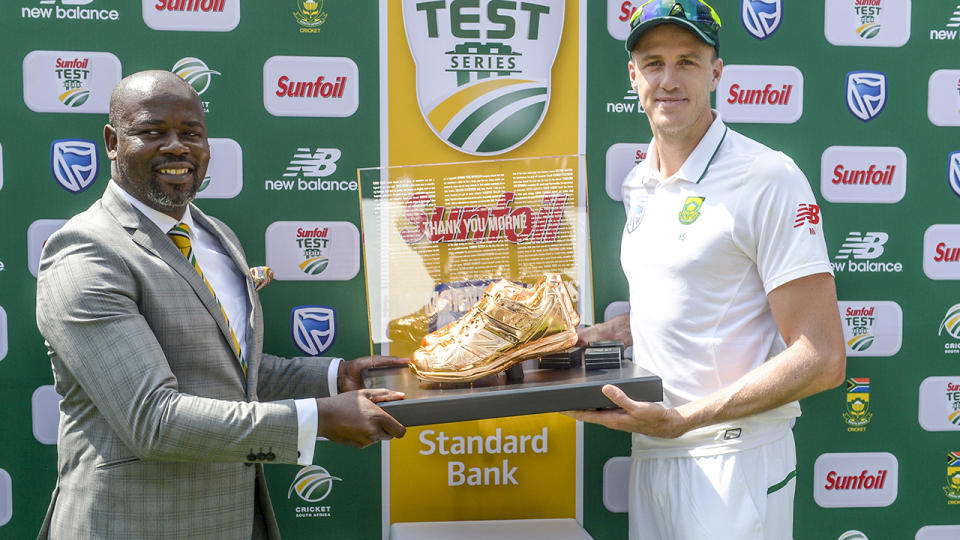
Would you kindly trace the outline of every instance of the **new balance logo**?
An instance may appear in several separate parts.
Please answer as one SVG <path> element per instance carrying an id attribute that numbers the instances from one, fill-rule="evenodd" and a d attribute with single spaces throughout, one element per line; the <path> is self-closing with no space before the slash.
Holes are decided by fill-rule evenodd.
<path id="1" fill-rule="evenodd" d="M 336 163 L 341 156 L 341 150 L 334 148 L 318 148 L 312 152 L 310 148 L 298 148 L 284 174 L 283 177 L 325 177 L 331 175 L 336 171 L 337 167 Z"/>
<path id="2" fill-rule="evenodd" d="M 883 232 L 868 232 L 864 234 L 857 232 L 851 232 L 845 240 L 840 250 L 835 258 L 839 260 L 851 258 L 856 259 L 875 259 L 882 255 L 884 251 L 884 245 L 888 239 L 888 234 Z"/>
<path id="3" fill-rule="evenodd" d="M 808 223 L 812 225 L 820 224 L 820 209 L 818 205 L 814 204 L 800 203 L 798 207 L 796 219 L 794 224 L 794 228 L 801 227 L 804 223 Z"/>

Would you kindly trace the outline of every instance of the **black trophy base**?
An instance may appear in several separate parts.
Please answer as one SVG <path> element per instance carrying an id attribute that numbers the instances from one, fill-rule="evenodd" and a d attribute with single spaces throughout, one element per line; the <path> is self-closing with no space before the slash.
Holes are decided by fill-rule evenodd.
<path id="1" fill-rule="evenodd" d="M 615 406 L 600 390 L 605 384 L 615 384 L 634 400 L 654 402 L 662 400 L 662 385 L 659 377 L 651 376 L 631 362 L 624 360 L 617 368 L 586 370 L 582 368 L 564 369 L 537 369 L 537 360 L 524 362 L 522 380 L 502 373 L 469 383 L 437 383 L 420 381 L 408 368 L 394 368 L 374 370 L 369 373 L 368 388 L 388 388 L 406 393 L 406 400 L 378 403 L 382 408 L 405 426 L 413 426 L 583 409 L 607 408 Z"/>

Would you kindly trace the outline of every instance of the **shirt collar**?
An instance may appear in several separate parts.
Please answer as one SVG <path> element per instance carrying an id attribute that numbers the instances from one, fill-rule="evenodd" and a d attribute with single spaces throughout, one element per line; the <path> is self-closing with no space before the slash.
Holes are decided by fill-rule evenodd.
<path id="1" fill-rule="evenodd" d="M 715 157 L 725 137 L 727 130 L 718 111 L 712 110 L 714 120 L 698 144 L 685 161 L 679 170 L 669 178 L 663 179 L 659 172 L 659 158 L 655 140 L 651 140 L 648 151 L 648 171 L 644 180 L 644 184 L 651 183 L 667 183 L 681 180 L 694 183 L 698 183 L 702 180 Z"/>
<path id="2" fill-rule="evenodd" d="M 192 231 L 194 227 L 189 205 L 186 208 L 182 219 L 179 221 L 167 215 L 148 206 L 128 193 L 115 181 L 111 181 L 108 185 L 110 189 L 114 189 L 162 231 L 167 233 L 175 226 L 179 223 L 185 223 Z"/>

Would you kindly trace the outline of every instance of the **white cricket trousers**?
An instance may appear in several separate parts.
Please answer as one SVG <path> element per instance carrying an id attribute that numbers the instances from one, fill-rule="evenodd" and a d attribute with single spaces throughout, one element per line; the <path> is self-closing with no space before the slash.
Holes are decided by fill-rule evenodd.
<path id="1" fill-rule="evenodd" d="M 740 452 L 704 457 L 645 458 L 641 452 L 634 452 L 630 471 L 629 512 L 630 540 L 792 540 L 796 465 L 796 453 L 792 429 L 785 436 L 769 444 Z"/>

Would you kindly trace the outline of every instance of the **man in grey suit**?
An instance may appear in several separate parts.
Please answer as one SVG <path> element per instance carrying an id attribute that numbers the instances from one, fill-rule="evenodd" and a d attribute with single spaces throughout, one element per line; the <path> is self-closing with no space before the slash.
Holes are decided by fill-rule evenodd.
<path id="1" fill-rule="evenodd" d="M 260 305 L 239 240 L 227 226 L 190 204 L 210 161 L 205 122 L 199 95 L 186 83 L 168 71 L 139 72 L 122 80 L 111 97 L 110 119 L 103 132 L 113 177 L 102 198 L 52 236 L 44 247 L 38 279 L 37 323 L 48 344 L 56 388 L 61 395 L 57 482 L 40 538 L 280 538 L 263 475 L 263 463 L 311 464 L 316 435 L 357 447 L 403 435 L 406 429 L 374 403 L 404 397 L 400 392 L 363 388 L 362 371 L 378 363 L 395 364 L 406 361 L 385 357 L 367 357 L 348 362 L 327 358 L 281 358 L 262 353 L 263 321 Z"/>

